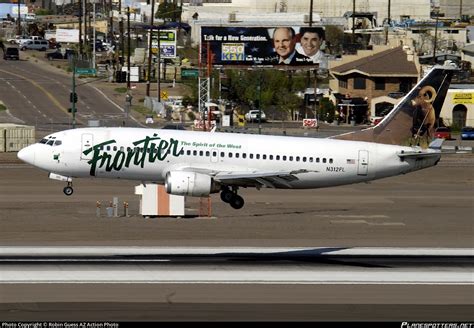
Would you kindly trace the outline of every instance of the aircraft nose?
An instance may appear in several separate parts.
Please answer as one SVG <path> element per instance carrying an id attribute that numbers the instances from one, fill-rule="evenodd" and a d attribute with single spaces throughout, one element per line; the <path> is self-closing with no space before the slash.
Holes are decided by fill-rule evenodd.
<path id="1" fill-rule="evenodd" d="M 27 146 L 19 151 L 17 155 L 18 158 L 23 161 L 29 164 L 34 165 L 35 163 L 35 152 L 32 146 Z"/>

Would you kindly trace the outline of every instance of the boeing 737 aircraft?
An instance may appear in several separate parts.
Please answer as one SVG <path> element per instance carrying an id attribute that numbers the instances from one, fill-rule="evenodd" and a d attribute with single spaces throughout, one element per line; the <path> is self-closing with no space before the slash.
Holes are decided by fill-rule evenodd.
<path id="1" fill-rule="evenodd" d="M 301 137 L 255 135 L 135 128 L 85 128 L 68 130 L 47 135 L 39 142 L 23 149 L 17 154 L 20 159 L 50 173 L 49 178 L 67 182 L 64 193 L 69 196 L 73 194 L 72 178 L 90 177 L 138 180 L 142 182 L 164 184 L 169 194 L 201 197 L 220 192 L 221 199 L 236 209 L 243 208 L 244 200 L 237 192 L 240 187 L 295 189 L 319 188 L 363 182 L 403 174 L 436 165 L 441 155 L 441 139 L 431 142 L 435 126 L 451 80 L 453 69 L 446 67 L 436 66 L 428 73 L 377 126 L 325 139 Z"/>

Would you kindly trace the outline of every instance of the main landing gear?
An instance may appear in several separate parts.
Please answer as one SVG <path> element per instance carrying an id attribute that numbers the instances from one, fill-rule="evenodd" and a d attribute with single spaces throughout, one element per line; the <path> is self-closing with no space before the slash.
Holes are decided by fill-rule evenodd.
<path id="1" fill-rule="evenodd" d="M 73 193 L 72 182 L 68 182 L 66 187 L 64 187 L 63 191 L 66 196 L 71 196 Z"/>
<path id="2" fill-rule="evenodd" d="M 243 207 L 245 202 L 243 198 L 237 194 L 238 187 L 234 187 L 233 186 L 231 191 L 228 187 L 223 187 L 221 192 L 220 195 L 222 201 L 226 203 L 228 203 L 235 209 L 239 209 Z"/>

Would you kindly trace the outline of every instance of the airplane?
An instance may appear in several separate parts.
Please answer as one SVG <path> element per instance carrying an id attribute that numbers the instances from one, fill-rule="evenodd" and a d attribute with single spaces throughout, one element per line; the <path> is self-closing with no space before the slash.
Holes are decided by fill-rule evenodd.
<path id="1" fill-rule="evenodd" d="M 358 183 L 404 174 L 436 165 L 440 159 L 442 140 L 432 137 L 454 70 L 449 67 L 435 66 L 394 108 L 378 125 L 362 130 L 325 138 L 317 138 L 191 131 L 142 128 L 106 127 L 72 129 L 53 133 L 19 151 L 18 158 L 25 162 L 48 172 L 50 178 L 66 182 L 63 192 L 68 196 L 73 195 L 72 179 L 87 177 L 136 180 L 146 183 L 164 184 L 168 194 L 201 197 L 220 192 L 220 199 L 235 209 L 244 207 L 244 200 L 238 193 L 239 188 L 311 189 Z"/>

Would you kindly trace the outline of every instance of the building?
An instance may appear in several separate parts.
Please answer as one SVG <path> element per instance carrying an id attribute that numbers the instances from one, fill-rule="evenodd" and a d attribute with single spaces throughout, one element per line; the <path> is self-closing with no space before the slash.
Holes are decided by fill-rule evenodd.
<path id="1" fill-rule="evenodd" d="M 395 48 L 379 48 L 364 57 L 356 59 L 339 65 L 337 62 L 331 62 L 330 74 L 336 79 L 330 82 L 330 88 L 335 92 L 344 95 L 348 95 L 344 98 L 361 98 L 365 99 L 370 107 L 370 116 L 379 116 L 382 111 L 388 108 L 392 108 L 398 102 L 399 98 L 411 89 L 417 82 L 419 75 L 415 57 L 409 53 L 407 54 L 401 46 Z"/>

